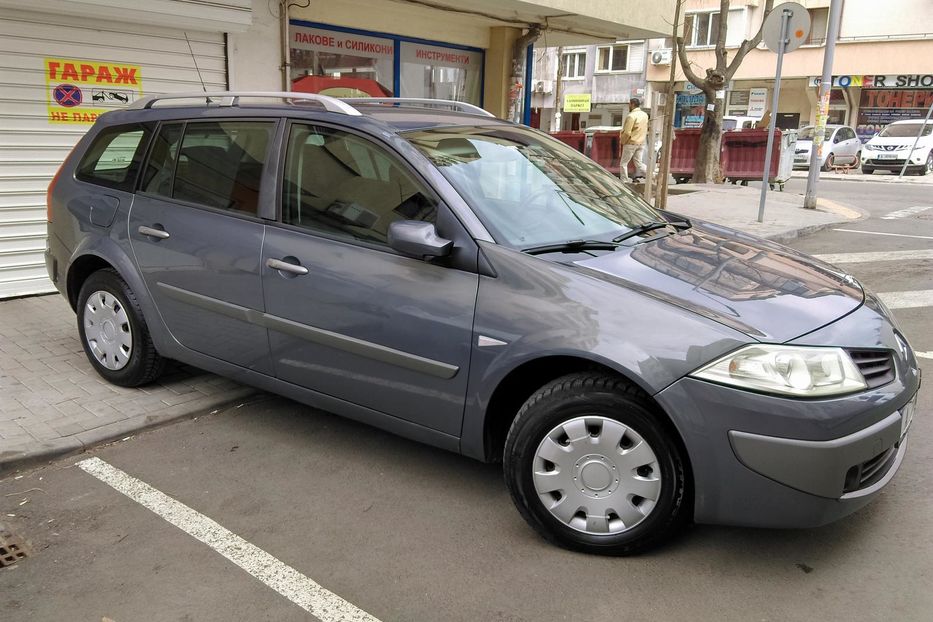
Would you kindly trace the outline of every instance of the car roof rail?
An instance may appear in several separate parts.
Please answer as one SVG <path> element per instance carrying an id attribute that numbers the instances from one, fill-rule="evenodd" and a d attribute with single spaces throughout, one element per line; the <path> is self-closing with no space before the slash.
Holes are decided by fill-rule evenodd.
<path id="1" fill-rule="evenodd" d="M 205 106 L 215 105 L 222 106 L 239 106 L 240 100 L 245 98 L 256 99 L 280 99 L 290 103 L 297 101 L 312 101 L 321 104 L 326 111 L 355 116 L 362 114 L 348 103 L 333 97 L 318 94 L 298 92 L 227 91 L 218 92 L 200 92 L 174 93 L 151 96 L 138 100 L 128 107 L 132 109 L 151 109 L 157 103 L 173 100 L 202 99 Z M 215 102 L 214 99 L 230 99 L 229 103 Z"/>
<path id="2" fill-rule="evenodd" d="M 401 98 L 379 97 L 365 97 L 361 98 L 342 98 L 342 101 L 351 104 L 374 104 L 408 106 L 420 106 L 430 108 L 448 108 L 455 111 L 491 117 L 495 117 L 492 113 L 472 104 L 451 100 L 420 98 Z"/>

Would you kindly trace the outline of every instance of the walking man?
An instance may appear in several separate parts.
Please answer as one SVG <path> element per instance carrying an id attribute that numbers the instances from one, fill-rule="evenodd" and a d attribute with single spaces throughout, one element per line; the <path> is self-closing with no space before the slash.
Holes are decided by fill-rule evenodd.
<path id="1" fill-rule="evenodd" d="M 635 178 L 644 178 L 646 173 L 646 167 L 644 159 L 648 122 L 648 115 L 640 107 L 641 101 L 633 96 L 629 101 L 630 111 L 625 120 L 620 136 L 620 179 L 624 182 L 631 181 L 628 175 L 628 163 L 633 160 L 635 165 Z"/>

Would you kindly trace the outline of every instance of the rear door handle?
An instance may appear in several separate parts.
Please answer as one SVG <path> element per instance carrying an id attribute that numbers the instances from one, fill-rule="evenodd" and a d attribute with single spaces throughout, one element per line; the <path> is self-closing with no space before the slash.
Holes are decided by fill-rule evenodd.
<path id="1" fill-rule="evenodd" d="M 170 237 L 170 235 L 167 231 L 146 226 L 138 226 L 138 232 L 142 235 L 159 239 L 166 239 Z"/>
<path id="2" fill-rule="evenodd" d="M 297 275 L 304 275 L 308 274 L 308 269 L 305 267 L 274 258 L 267 258 L 266 263 L 267 267 L 277 270 Z"/>

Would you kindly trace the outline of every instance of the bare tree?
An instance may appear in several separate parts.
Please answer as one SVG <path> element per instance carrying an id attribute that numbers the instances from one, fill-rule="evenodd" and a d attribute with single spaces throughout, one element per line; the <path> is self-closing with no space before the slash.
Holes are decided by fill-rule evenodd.
<path id="1" fill-rule="evenodd" d="M 725 100 L 716 98 L 716 92 L 724 89 L 733 76 L 748 52 L 757 47 L 763 38 L 761 25 L 755 36 L 741 42 L 730 63 L 726 46 L 730 0 L 720 0 L 719 29 L 715 45 L 715 67 L 705 69 L 705 79 L 699 76 L 687 56 L 684 37 L 689 35 L 687 28 L 688 20 L 684 21 L 684 36 L 676 38 L 675 45 L 685 77 L 704 93 L 706 106 L 693 179 L 694 182 L 721 182 L 720 157 L 720 148 Z M 765 0 L 761 24 L 773 8 L 774 0 Z"/>

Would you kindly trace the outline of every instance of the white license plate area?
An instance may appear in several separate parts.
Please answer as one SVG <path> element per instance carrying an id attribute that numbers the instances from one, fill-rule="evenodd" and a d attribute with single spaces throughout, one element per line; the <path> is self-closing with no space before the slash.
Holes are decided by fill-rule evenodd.
<path id="1" fill-rule="evenodd" d="M 896 159 L 896 154 L 890 153 L 882 153 L 877 155 L 877 159 L 892 159 L 890 160 Z"/>

